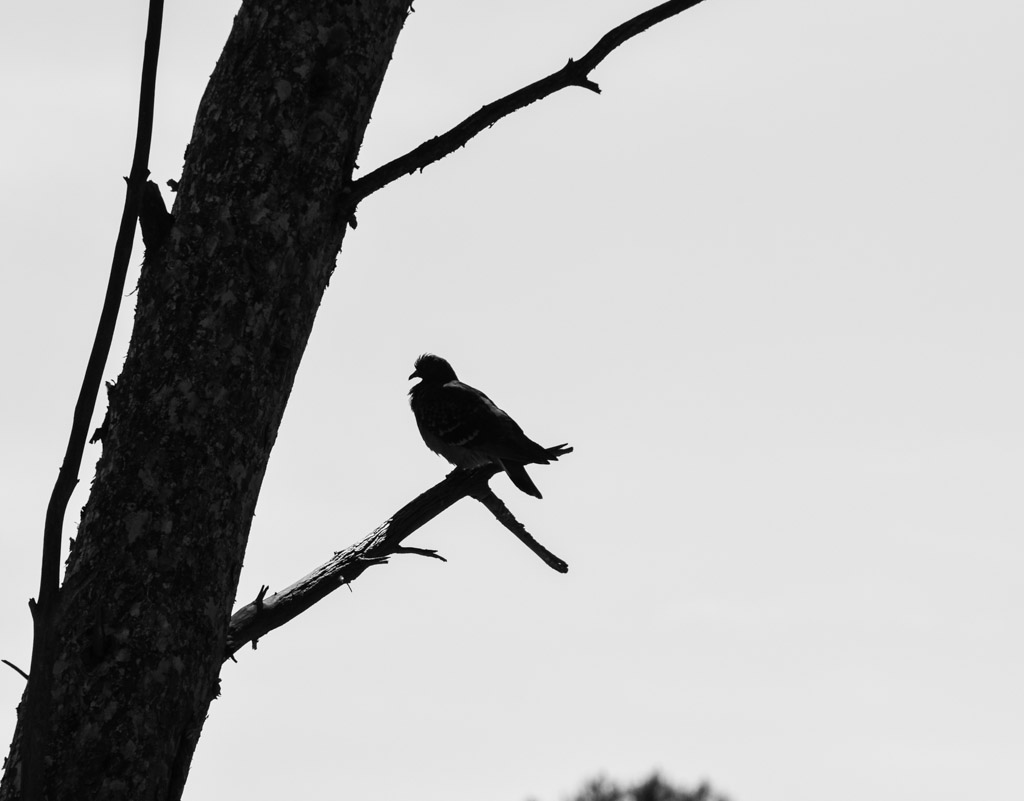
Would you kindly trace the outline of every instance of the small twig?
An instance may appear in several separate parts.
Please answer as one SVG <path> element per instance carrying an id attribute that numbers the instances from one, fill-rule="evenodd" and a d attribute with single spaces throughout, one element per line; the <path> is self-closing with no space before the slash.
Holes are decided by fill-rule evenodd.
<path id="1" fill-rule="evenodd" d="M 398 554 L 409 554 L 420 555 L 426 557 L 434 558 L 444 562 L 448 562 L 445 558 L 439 554 L 436 550 L 411 547 L 398 547 L 394 549 L 393 553 Z"/>
<path id="2" fill-rule="evenodd" d="M 263 609 L 264 599 L 269 589 L 269 585 L 261 585 L 260 589 L 254 602 L 257 614 L 259 614 Z"/>
<path id="3" fill-rule="evenodd" d="M 9 667 L 23 677 L 27 681 L 30 675 L 11 662 L 5 659 L 0 659 L 0 663 L 1 662 Z"/>
<path id="4" fill-rule="evenodd" d="M 488 484 L 471 495 L 486 507 L 494 515 L 496 519 L 519 539 L 550 567 L 563 574 L 568 572 L 568 564 L 549 551 L 535 539 L 515 517 L 503 502 L 493 493 Z"/>
<path id="5" fill-rule="evenodd" d="M 139 220 L 144 243 L 146 247 L 147 257 L 151 257 L 163 244 L 171 230 L 174 220 L 173 216 L 167 209 L 157 184 L 150 180 L 146 182 L 142 194 L 139 212 Z"/>
<path id="6" fill-rule="evenodd" d="M 583 57 L 577 60 L 570 59 L 564 67 L 483 107 L 450 130 L 421 144 L 408 153 L 385 164 L 353 182 L 342 199 L 346 216 L 351 217 L 360 201 L 401 177 L 424 168 L 463 147 L 468 141 L 506 116 L 567 87 L 576 86 L 600 93 L 600 87 L 589 78 L 589 74 L 617 47 L 656 24 L 696 5 L 703 0 L 669 0 L 621 24 L 603 36 Z"/>
<path id="7" fill-rule="evenodd" d="M 269 585 L 261 585 L 256 597 L 252 604 L 255 609 L 255 613 L 257 616 L 263 613 L 265 596 L 269 589 Z M 255 636 L 251 641 L 251 647 L 253 651 L 257 651 L 259 638 Z M 233 656 L 231 656 L 232 660 L 236 661 Z"/>

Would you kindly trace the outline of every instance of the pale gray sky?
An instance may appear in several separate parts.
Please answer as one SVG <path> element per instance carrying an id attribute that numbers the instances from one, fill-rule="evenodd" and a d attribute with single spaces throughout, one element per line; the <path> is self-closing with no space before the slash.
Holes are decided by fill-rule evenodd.
<path id="1" fill-rule="evenodd" d="M 451 158 L 364 201 L 323 305 L 264 484 L 239 594 L 244 603 L 265 583 L 277 591 L 364 534 L 448 470 L 420 441 L 405 396 L 415 355 L 437 351 L 544 443 L 572 442 L 575 454 L 532 473 L 546 498 L 539 503 L 496 478 L 494 486 L 537 537 L 571 564 L 568 576 L 554 574 L 475 505 L 464 503 L 416 534 L 411 544 L 441 549 L 449 564 L 409 557 L 373 571 L 225 667 L 188 786 L 191 801 L 241 797 L 556 801 L 597 771 L 628 780 L 658 767 L 683 784 L 706 778 L 737 801 L 1020 800 L 1024 795 L 1024 597 L 1023 240 L 1024 10 L 1015 2 L 711 0 L 624 46 L 593 75 L 605 92 L 566 91 L 499 124 Z M 0 205 L 6 266 L 0 275 L 2 498 L 5 511 L 0 566 L 0 656 L 27 666 L 43 510 L 61 458 L 106 279 L 133 144 L 145 3 L 100 2 L 11 5 L 0 17 Z M 653 0 L 472 2 L 418 2 L 399 44 L 359 162 L 368 169 L 418 144 L 494 98 L 556 68 Z M 177 177 L 199 100 L 238 3 L 192 0 L 167 4 L 152 169 L 158 182 Z M 0 671 L 0 743 L 6 752 L 22 680 Z M 108 377 L 118 374 L 133 311 L 127 297 Z M 98 452 L 91 446 L 66 533 L 71 537 Z"/>

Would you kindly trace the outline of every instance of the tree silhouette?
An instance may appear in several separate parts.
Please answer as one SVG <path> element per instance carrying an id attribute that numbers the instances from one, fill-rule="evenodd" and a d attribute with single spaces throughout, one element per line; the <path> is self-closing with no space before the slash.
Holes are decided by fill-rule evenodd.
<path id="1" fill-rule="evenodd" d="M 708 784 L 702 783 L 694 791 L 672 786 L 656 772 L 648 778 L 631 786 L 622 786 L 602 777 L 588 781 L 571 801 L 728 801 L 725 796 L 712 791 Z"/>
<path id="2" fill-rule="evenodd" d="M 180 799 L 198 739 L 217 689 L 220 666 L 236 649 L 288 621 L 337 587 L 396 553 L 433 553 L 402 546 L 403 537 L 466 495 L 478 498 L 521 538 L 530 537 L 496 506 L 486 485 L 494 468 L 454 475 L 408 505 L 363 541 L 284 592 L 259 598 L 232 616 L 232 607 L 256 501 L 277 432 L 321 298 L 361 199 L 453 152 L 501 118 L 566 87 L 600 90 L 588 75 L 612 50 L 653 25 L 697 4 L 698 0 L 665 2 L 613 29 L 579 59 L 472 114 L 457 126 L 358 179 L 353 179 L 356 157 L 411 0 L 340 4 L 331 0 L 244 0 L 200 106 L 170 215 L 152 184 L 146 190 L 148 134 L 162 3 L 151 3 L 140 130 L 106 307 L 63 466 L 46 519 L 39 598 L 33 603 L 34 641 L 30 674 L 0 788 L 0 799 Z M 124 279 L 125 250 L 141 213 L 147 250 L 139 282 L 132 340 L 121 375 L 108 389 L 108 415 L 95 437 L 104 445 L 89 498 L 59 586 L 60 545 L 64 512 L 78 473 L 86 431 Z"/>

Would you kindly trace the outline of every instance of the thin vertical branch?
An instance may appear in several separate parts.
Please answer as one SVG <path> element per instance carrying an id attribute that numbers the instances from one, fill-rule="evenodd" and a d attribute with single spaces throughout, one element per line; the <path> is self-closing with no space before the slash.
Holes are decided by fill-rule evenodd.
<path id="1" fill-rule="evenodd" d="M 76 406 L 65 456 L 46 511 L 42 565 L 37 610 L 47 610 L 56 594 L 59 582 L 60 546 L 64 516 L 72 493 L 77 483 L 89 426 L 95 407 L 103 372 L 110 349 L 133 246 L 134 235 L 144 187 L 149 174 L 148 161 L 151 143 L 156 72 L 161 29 L 163 0 L 151 0 L 143 66 L 137 136 L 131 172 L 127 180 L 126 196 L 101 315 Z"/>
<path id="2" fill-rule="evenodd" d="M 143 191 L 149 174 L 148 163 L 152 137 L 156 77 L 162 24 L 163 0 L 150 0 L 143 60 L 136 141 L 131 170 L 102 311 L 77 402 L 65 455 L 46 510 L 38 599 L 29 603 L 33 613 L 34 635 L 29 681 L 22 713 L 27 715 L 21 752 L 23 763 L 22 797 L 28 801 L 43 799 L 43 772 L 49 713 L 49 656 L 52 649 L 51 621 L 59 587 L 62 531 L 67 506 L 77 483 L 88 432 L 113 336 L 131 254 Z"/>

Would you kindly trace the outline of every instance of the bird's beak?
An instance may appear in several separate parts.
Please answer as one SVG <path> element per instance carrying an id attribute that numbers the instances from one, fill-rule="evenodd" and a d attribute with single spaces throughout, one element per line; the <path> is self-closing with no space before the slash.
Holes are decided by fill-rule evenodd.
<path id="1" fill-rule="evenodd" d="M 411 380 L 414 378 L 421 377 L 418 371 L 414 371 L 408 378 L 407 380 Z"/>

